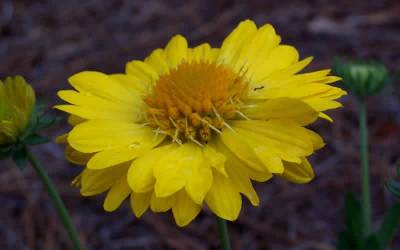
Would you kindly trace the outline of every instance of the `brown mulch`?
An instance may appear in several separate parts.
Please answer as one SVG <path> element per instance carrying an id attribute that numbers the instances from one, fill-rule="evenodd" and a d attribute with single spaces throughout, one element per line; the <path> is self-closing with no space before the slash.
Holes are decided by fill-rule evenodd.
<path id="1" fill-rule="evenodd" d="M 206 41 L 218 47 L 226 35 L 241 20 L 251 18 L 259 24 L 271 22 L 283 38 L 284 43 L 293 44 L 298 48 L 302 57 L 313 55 L 315 59 L 311 69 L 329 67 L 334 56 L 373 58 L 383 61 L 393 72 L 400 68 L 400 5 L 399 1 L 295 0 L 268 1 L 258 0 L 239 1 L 227 0 L 173 0 L 169 1 L 147 0 L 130 1 L 114 0 L 68 0 L 0 0 L 0 78 L 14 74 L 22 74 L 34 85 L 39 95 L 51 104 L 57 103 L 56 91 L 67 87 L 67 79 L 71 74 L 84 70 L 96 70 L 109 73 L 123 71 L 126 62 L 135 58 L 142 59 L 155 48 L 162 47 L 173 34 L 183 33 L 193 45 Z M 312 158 L 318 178 L 308 185 L 294 185 L 279 179 L 256 185 L 262 201 L 260 207 L 254 208 L 246 201 L 238 221 L 229 224 L 234 250 L 334 250 L 337 232 L 343 228 L 342 209 L 343 195 L 348 191 L 359 192 L 359 179 L 356 101 L 351 97 L 344 97 L 345 108 L 331 112 L 336 123 L 320 122 L 313 127 L 324 136 L 327 146 Z M 214 220 L 209 211 L 204 211 L 191 225 L 182 229 L 174 224 L 170 214 L 158 214 L 148 213 L 140 220 L 135 219 L 126 203 L 118 212 L 107 213 L 102 210 L 102 197 L 84 199 L 69 183 L 80 169 L 65 163 L 61 146 L 46 144 L 35 149 L 58 187 L 89 250 L 161 249 L 196 250 L 218 249 L 219 245 Z M 65 232 L 40 182 L 29 167 L 20 173 L 11 162 L 0 162 L 0 250 L 41 250 L 70 249 Z M 395 201 L 384 189 L 383 183 L 400 159 L 400 89 L 398 81 L 381 96 L 370 98 L 370 143 L 374 212 L 374 221 L 379 222 L 385 209 Z M 64 126 L 49 132 L 51 136 L 58 135 Z"/>

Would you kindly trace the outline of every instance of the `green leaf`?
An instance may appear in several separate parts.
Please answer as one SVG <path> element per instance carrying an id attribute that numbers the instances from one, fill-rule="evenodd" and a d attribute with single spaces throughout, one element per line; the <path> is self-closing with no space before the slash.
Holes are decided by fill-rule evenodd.
<path id="1" fill-rule="evenodd" d="M 25 147 L 21 147 L 21 148 L 15 151 L 14 152 L 12 157 L 14 162 L 16 163 L 17 167 L 21 170 L 22 170 L 26 167 L 27 163 L 27 151 Z"/>
<path id="2" fill-rule="evenodd" d="M 386 188 L 394 195 L 398 197 L 400 197 L 400 182 L 398 181 L 392 180 L 390 180 L 385 183 Z"/>
<path id="3" fill-rule="evenodd" d="M 365 250 L 382 250 L 385 248 L 382 248 L 379 240 L 377 236 L 378 235 L 372 234 L 363 241 L 362 248 L 360 249 Z"/>
<path id="4" fill-rule="evenodd" d="M 45 143 L 49 142 L 49 139 L 38 135 L 37 134 L 33 134 L 29 136 L 24 140 L 24 142 L 25 144 L 30 145 L 36 145 Z"/>
<path id="5" fill-rule="evenodd" d="M 47 102 L 42 99 L 38 99 L 40 100 L 37 100 L 34 108 L 33 114 L 38 117 L 39 116 L 43 115 L 43 114 L 45 110 L 48 105 L 45 103 Z"/>
<path id="6" fill-rule="evenodd" d="M 11 152 L 11 147 L 3 147 L 5 148 L 0 148 L 0 160 L 8 158 L 11 154 L 12 150 Z"/>
<path id="7" fill-rule="evenodd" d="M 12 146 L 0 146 L 0 153 L 8 153 L 12 150 Z"/>
<path id="8" fill-rule="evenodd" d="M 50 127 L 56 123 L 58 119 L 51 116 L 41 116 L 35 129 L 38 130 L 45 129 Z"/>
<path id="9" fill-rule="evenodd" d="M 34 133 L 36 127 L 39 119 L 36 115 L 32 114 L 32 115 L 29 122 L 28 126 L 25 130 L 23 134 L 23 135 L 20 136 L 21 140 L 23 140 L 31 134 Z"/>
<path id="10" fill-rule="evenodd" d="M 363 236 L 363 232 L 361 216 L 361 206 L 359 202 L 352 193 L 347 193 L 345 197 L 345 223 L 348 231 L 351 235 L 351 239 L 352 237 L 354 239 L 354 243 L 358 246 L 360 246 L 362 241 Z"/>
<path id="11" fill-rule="evenodd" d="M 377 234 L 379 240 L 383 247 L 386 247 L 388 243 L 389 243 L 395 232 L 399 229 L 400 225 L 400 204 L 396 204 L 386 212 L 382 223 Z"/>
<path id="12" fill-rule="evenodd" d="M 338 236 L 336 247 L 337 250 L 356 250 L 357 248 L 357 246 L 355 245 L 353 240 L 351 234 L 345 231 L 346 232 L 340 232 Z"/>
<path id="13" fill-rule="evenodd" d="M 397 167 L 397 172 L 396 170 L 397 177 L 400 177 L 400 161 Z"/>

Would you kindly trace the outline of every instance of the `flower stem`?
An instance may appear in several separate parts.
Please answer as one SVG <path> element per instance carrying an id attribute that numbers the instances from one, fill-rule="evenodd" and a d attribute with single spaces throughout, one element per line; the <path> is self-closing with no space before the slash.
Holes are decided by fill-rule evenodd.
<path id="1" fill-rule="evenodd" d="M 359 102 L 359 118 L 360 148 L 361 170 L 361 177 L 362 199 L 362 214 L 364 231 L 364 235 L 367 236 L 371 231 L 371 212 L 370 191 L 369 178 L 370 178 L 369 174 L 368 155 L 368 136 L 367 113 L 367 109 L 365 99 L 361 98 Z"/>
<path id="2" fill-rule="evenodd" d="M 27 153 L 28 159 L 32 166 L 35 170 L 37 174 L 40 178 L 48 193 L 62 221 L 72 243 L 74 250 L 84 250 L 80 242 L 78 234 L 74 226 L 66 208 L 50 178 L 45 171 L 43 167 L 30 151 L 31 150 L 27 149 Z"/>
<path id="3" fill-rule="evenodd" d="M 223 219 L 217 216 L 216 218 L 217 220 L 217 225 L 219 233 L 223 248 L 221 249 L 226 250 L 231 250 L 230 243 L 229 234 L 227 226 L 226 220 Z"/>

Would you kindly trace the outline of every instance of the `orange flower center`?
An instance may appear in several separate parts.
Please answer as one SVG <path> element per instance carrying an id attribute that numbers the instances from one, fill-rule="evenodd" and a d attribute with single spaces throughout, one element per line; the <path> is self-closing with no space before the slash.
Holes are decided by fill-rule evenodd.
<path id="1" fill-rule="evenodd" d="M 201 144 L 207 143 L 213 133 L 220 133 L 224 126 L 229 126 L 225 121 L 233 118 L 237 115 L 240 104 L 240 100 L 246 93 L 247 85 L 243 78 L 224 65 L 218 65 L 213 63 L 203 62 L 184 62 L 174 69 L 159 78 L 154 87 L 152 94 L 145 98 L 148 108 L 148 121 L 150 125 L 155 128 L 158 132 L 168 134 L 176 143 L 182 143 L 188 140 Z"/>

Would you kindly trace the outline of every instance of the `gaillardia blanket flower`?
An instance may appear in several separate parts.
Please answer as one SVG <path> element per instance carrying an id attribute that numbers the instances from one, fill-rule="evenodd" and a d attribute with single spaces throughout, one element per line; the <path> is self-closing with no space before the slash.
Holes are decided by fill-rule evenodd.
<path id="1" fill-rule="evenodd" d="M 29 122 L 35 103 L 35 93 L 31 86 L 20 76 L 9 77 L 4 80 L 4 83 L 0 80 L 0 145 L 6 145 L 15 143 L 20 135 L 23 133 Z"/>
<path id="2" fill-rule="evenodd" d="M 345 94 L 344 90 L 328 85 L 340 79 L 329 75 L 330 70 L 322 70 L 309 73 L 299 73 L 312 61 L 311 57 L 299 61 L 299 54 L 294 47 L 280 44 L 281 40 L 269 23 L 259 28 L 250 20 L 241 23 L 224 41 L 221 48 L 213 48 L 207 43 L 189 49 L 186 39 L 179 35 L 172 38 L 164 49 L 156 49 L 144 61 L 136 60 L 127 63 L 125 74 L 107 74 L 85 71 L 72 76 L 69 81 L 75 89 L 60 91 L 58 96 L 70 104 L 55 107 L 70 114 L 71 131 L 58 140 L 67 144 L 66 155 L 70 161 L 85 166 L 84 171 L 73 181 L 81 190 L 82 195 L 94 195 L 108 191 L 104 204 L 105 211 L 115 210 L 129 196 L 133 213 L 139 217 L 149 208 L 155 212 L 164 212 L 171 209 L 176 222 L 181 227 L 191 222 L 205 205 L 218 216 L 227 220 L 236 220 L 241 209 L 243 194 L 255 206 L 259 205 L 259 199 L 251 181 L 265 182 L 275 174 L 295 183 L 307 183 L 315 176 L 307 158 L 324 145 L 320 136 L 305 127 L 320 117 L 331 120 L 324 112 L 342 105 L 334 100 Z"/>

